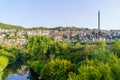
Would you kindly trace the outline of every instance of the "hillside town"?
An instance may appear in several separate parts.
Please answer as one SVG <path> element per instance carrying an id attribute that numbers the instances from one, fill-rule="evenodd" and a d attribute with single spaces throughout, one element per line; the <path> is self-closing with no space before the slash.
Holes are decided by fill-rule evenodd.
<path id="1" fill-rule="evenodd" d="M 28 37 L 36 35 L 47 36 L 51 38 L 55 41 L 64 41 L 69 43 L 82 42 L 91 42 L 106 41 L 112 41 L 120 39 L 120 30 L 108 30 L 110 31 L 106 30 L 90 29 L 77 29 L 74 27 L 70 27 L 65 29 L 64 28 L 54 29 L 56 30 L 52 29 L 35 29 L 31 30 L 19 29 L 21 30 L 13 29 L 0 29 L 0 44 L 5 44 L 5 43 L 18 45 L 22 45 L 26 43 L 28 38 Z"/>

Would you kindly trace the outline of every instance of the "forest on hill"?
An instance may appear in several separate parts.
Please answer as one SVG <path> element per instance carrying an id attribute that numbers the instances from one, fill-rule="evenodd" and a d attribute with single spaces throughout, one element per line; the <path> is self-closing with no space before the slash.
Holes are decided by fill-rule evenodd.
<path id="1" fill-rule="evenodd" d="M 28 30 L 64 30 L 62 31 L 66 30 L 70 30 L 69 29 L 78 31 L 81 30 L 90 30 L 87 28 L 81 28 L 73 26 L 71 27 L 57 26 L 59 27 L 54 27 L 50 28 L 46 27 L 38 27 L 26 28 Z"/>
<path id="2" fill-rule="evenodd" d="M 31 75 L 30 78 L 30 80 L 75 80 L 120 80 L 120 41 L 118 40 L 110 44 L 110 47 L 108 48 L 106 43 L 103 41 L 99 42 L 99 44 L 91 44 L 85 43 L 87 44 L 76 43 L 74 44 L 68 43 L 61 41 L 56 41 L 56 42 L 52 40 L 48 37 L 44 36 L 33 36 L 28 38 L 28 43 L 26 43 L 23 47 L 19 47 L 14 45 L 11 46 L 6 44 L 7 45 L 0 45 L 0 80 L 3 80 L 4 76 L 10 73 L 11 73 L 10 66 L 12 66 L 13 72 L 14 74 L 16 71 L 16 67 L 18 67 L 21 65 L 27 65 Z M 31 77 L 35 74 L 36 78 Z M 31 72 L 31 71 L 35 73 L 33 75 Z"/>
<path id="3" fill-rule="evenodd" d="M 0 29 L 24 29 L 24 28 L 20 26 L 16 26 L 8 24 L 0 23 Z"/>
<path id="4" fill-rule="evenodd" d="M 12 25 L 10 24 L 0 23 L 0 29 L 15 29 L 19 30 L 17 29 L 21 30 L 19 29 L 28 30 L 69 30 L 67 29 L 76 30 L 90 30 L 87 28 L 81 28 L 73 26 L 71 27 L 66 27 L 60 26 L 51 28 L 40 26 L 42 27 L 35 27 L 27 28 L 20 26 Z"/>

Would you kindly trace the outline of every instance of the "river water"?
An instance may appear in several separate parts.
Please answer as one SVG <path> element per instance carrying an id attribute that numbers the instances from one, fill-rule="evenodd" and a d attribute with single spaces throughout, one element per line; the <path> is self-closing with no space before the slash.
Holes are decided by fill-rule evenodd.
<path id="1" fill-rule="evenodd" d="M 4 71 L 5 75 L 4 80 L 30 80 L 29 69 L 28 70 L 27 66 L 23 65 L 20 67 L 15 69 L 13 68 L 8 69 Z"/>
<path id="2" fill-rule="evenodd" d="M 31 80 L 29 78 L 29 74 L 27 73 L 23 75 L 15 74 L 10 74 L 4 79 L 7 80 Z"/>

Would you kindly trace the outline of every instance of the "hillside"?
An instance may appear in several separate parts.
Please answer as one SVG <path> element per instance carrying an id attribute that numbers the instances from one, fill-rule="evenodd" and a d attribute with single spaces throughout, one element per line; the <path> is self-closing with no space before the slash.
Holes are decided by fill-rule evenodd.
<path id="1" fill-rule="evenodd" d="M 19 26 L 12 25 L 8 24 L 0 23 L 0 29 L 25 29 L 23 27 Z"/>
<path id="2" fill-rule="evenodd" d="M 68 30 L 69 29 L 74 30 L 78 31 L 76 30 L 90 30 L 88 28 L 84 28 L 74 27 L 66 27 L 60 26 L 58 27 L 49 28 L 45 27 L 37 27 L 27 28 L 25 29 L 32 30 Z"/>
<path id="3" fill-rule="evenodd" d="M 64 27 L 62 26 L 50 28 L 46 27 L 38 27 L 26 28 L 19 26 L 9 24 L 1 23 L 0 24 L 0 29 L 19 29 L 32 30 L 68 30 L 69 29 L 78 31 L 76 30 L 90 30 L 88 28 L 84 28 L 74 27 Z"/>

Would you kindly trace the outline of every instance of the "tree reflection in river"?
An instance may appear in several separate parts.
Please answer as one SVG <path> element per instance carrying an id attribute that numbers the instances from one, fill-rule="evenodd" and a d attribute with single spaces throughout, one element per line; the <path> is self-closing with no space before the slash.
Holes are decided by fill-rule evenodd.
<path id="1" fill-rule="evenodd" d="M 5 80 L 31 80 L 29 78 L 29 74 L 27 73 L 23 75 L 15 74 L 9 74 Z"/>
<path id="2" fill-rule="evenodd" d="M 4 80 L 30 80 L 29 77 L 29 70 L 27 66 L 25 65 L 21 65 L 20 67 L 16 66 L 8 66 L 4 71 Z"/>

